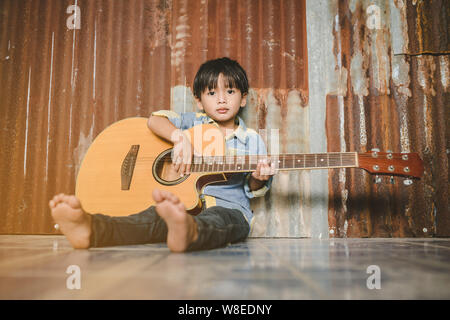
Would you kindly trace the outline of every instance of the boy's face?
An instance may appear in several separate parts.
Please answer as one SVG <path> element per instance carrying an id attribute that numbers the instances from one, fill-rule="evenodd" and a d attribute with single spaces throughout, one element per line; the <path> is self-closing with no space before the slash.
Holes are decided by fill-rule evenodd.
<path id="1" fill-rule="evenodd" d="M 197 104 L 200 110 L 203 110 L 206 114 L 220 125 L 230 127 L 235 124 L 234 123 L 235 118 L 240 108 L 246 106 L 246 96 L 241 94 L 241 90 L 234 88 L 229 88 L 225 82 L 222 74 L 220 74 L 217 83 L 217 88 L 209 90 L 207 87 L 202 93 L 199 101 L 197 98 Z"/>

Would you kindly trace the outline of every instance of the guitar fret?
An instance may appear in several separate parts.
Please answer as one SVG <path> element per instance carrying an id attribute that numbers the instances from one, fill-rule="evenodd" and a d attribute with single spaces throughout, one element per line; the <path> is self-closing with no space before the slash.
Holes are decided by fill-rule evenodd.
<path id="1" fill-rule="evenodd" d="M 294 169 L 298 168 L 299 160 L 297 157 L 299 156 L 296 153 L 294 156 L 293 154 L 292 168 Z"/>
<path id="2" fill-rule="evenodd" d="M 210 157 L 208 157 L 207 168 L 207 172 L 212 172 L 213 165 L 212 158 Z"/>
<path id="3" fill-rule="evenodd" d="M 228 171 L 232 171 L 232 165 L 233 165 L 235 161 L 233 160 L 235 159 L 234 156 L 227 156 Z"/>
<path id="4" fill-rule="evenodd" d="M 238 160 L 236 163 L 236 170 L 238 170 L 238 171 L 242 169 L 242 157 L 240 156 L 239 155 Z"/>
<path id="5" fill-rule="evenodd" d="M 249 158 L 249 171 L 257 170 L 256 169 L 256 168 L 258 160 L 258 156 L 256 155 L 250 155 L 248 156 Z"/>
<path id="6" fill-rule="evenodd" d="M 304 156 L 305 160 L 304 167 L 307 168 L 305 167 L 311 168 L 315 166 L 314 164 L 315 162 L 313 158 L 312 160 L 312 155 L 308 155 L 307 157 L 306 153 Z"/>
<path id="7" fill-rule="evenodd" d="M 220 170 L 221 168 L 221 161 L 220 157 L 216 157 L 216 171 L 222 171 Z"/>
<path id="8" fill-rule="evenodd" d="M 317 159 L 316 162 L 316 167 L 327 167 L 324 162 L 325 160 L 325 154 L 319 154 L 319 165 L 317 165 Z"/>

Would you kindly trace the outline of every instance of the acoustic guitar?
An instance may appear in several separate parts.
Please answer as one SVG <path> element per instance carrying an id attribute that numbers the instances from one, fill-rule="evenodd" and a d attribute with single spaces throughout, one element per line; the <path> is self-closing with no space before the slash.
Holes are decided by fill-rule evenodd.
<path id="1" fill-rule="evenodd" d="M 155 203 L 152 197 L 152 190 L 156 188 L 169 191 L 178 196 L 190 214 L 198 214 L 202 209 L 203 204 L 199 197 L 204 187 L 211 183 L 224 182 L 234 173 L 255 171 L 259 158 L 264 157 L 276 164 L 279 171 L 293 170 L 343 168 L 363 168 L 372 174 L 420 178 L 423 172 L 423 163 L 417 153 L 397 153 L 373 151 L 364 153 L 346 152 L 308 154 L 285 154 L 261 156 L 254 155 L 230 156 L 225 154 L 225 140 L 219 128 L 211 124 L 198 125 L 186 131 L 197 152 L 192 159 L 190 174 L 181 177 L 173 170 L 171 158 L 172 144 L 155 135 L 147 126 L 147 118 L 135 117 L 122 120 L 112 124 L 97 136 L 86 153 L 79 170 L 76 183 L 76 195 L 80 200 L 85 211 L 92 213 L 101 213 L 113 216 L 123 216 L 142 211 Z"/>

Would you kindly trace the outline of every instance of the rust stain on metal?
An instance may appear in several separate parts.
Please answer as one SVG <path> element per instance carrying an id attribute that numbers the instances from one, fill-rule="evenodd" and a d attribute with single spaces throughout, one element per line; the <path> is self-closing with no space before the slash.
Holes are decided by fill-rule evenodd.
<path id="1" fill-rule="evenodd" d="M 429 54 L 450 53 L 450 5 L 448 1 L 444 0 L 435 0 L 431 1 L 421 0 L 416 1 L 406 1 L 406 10 L 408 26 L 409 42 L 408 54 L 417 55 L 424 53 Z"/>
<path id="2" fill-rule="evenodd" d="M 378 237 L 441 236 L 449 234 L 450 227 L 448 215 L 448 155 L 446 143 L 448 135 L 445 124 L 449 122 L 448 101 L 448 90 L 446 86 L 448 75 L 448 56 L 412 56 L 395 60 L 390 43 L 389 24 L 375 30 L 366 25 L 365 5 L 358 1 L 351 10 L 347 0 L 338 3 L 336 23 L 334 30 L 336 65 L 338 69 L 353 68 L 347 77 L 347 89 L 341 91 L 341 97 L 330 93 L 327 97 L 327 131 L 328 151 L 337 151 L 342 140 L 335 136 L 338 129 L 337 118 L 344 122 L 346 148 L 350 151 L 364 152 L 373 148 L 384 150 L 419 152 L 425 163 L 425 176 L 411 186 L 405 186 L 401 178 L 392 184 L 390 178 L 381 178 L 382 184 L 373 184 L 373 176 L 348 168 L 344 178 L 339 179 L 339 173 L 330 173 L 329 227 L 335 231 L 331 236 L 344 237 Z M 405 41 L 411 52 L 430 52 L 437 53 L 448 50 L 448 14 L 444 20 L 432 19 L 448 11 L 448 1 L 418 1 L 416 6 L 408 2 L 402 7 L 397 0 L 395 6 L 404 12 L 400 16 L 407 19 L 408 32 L 402 31 L 409 36 Z M 345 111 L 344 117 L 339 117 L 339 99 L 342 99 Z"/>

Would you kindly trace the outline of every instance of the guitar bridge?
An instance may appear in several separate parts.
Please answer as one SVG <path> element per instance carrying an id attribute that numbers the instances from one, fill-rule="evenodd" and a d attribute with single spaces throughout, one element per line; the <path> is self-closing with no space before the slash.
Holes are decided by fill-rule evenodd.
<path id="1" fill-rule="evenodd" d="M 132 145 L 129 151 L 124 159 L 122 163 L 121 170 L 121 190 L 129 190 L 130 188 L 132 178 L 139 149 L 139 145 Z"/>

